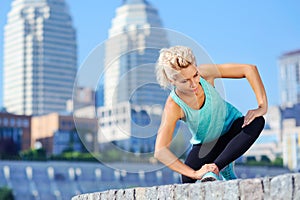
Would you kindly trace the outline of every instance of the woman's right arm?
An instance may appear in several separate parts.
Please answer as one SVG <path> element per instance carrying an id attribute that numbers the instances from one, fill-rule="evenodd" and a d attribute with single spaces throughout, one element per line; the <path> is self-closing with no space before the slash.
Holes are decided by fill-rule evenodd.
<path id="1" fill-rule="evenodd" d="M 170 147 L 172 140 L 177 120 L 181 118 L 181 114 L 182 112 L 180 107 L 169 99 L 168 99 L 165 107 L 163 112 L 161 124 L 157 134 L 154 157 L 174 171 L 186 176 L 190 177 L 194 179 L 201 179 L 202 175 L 207 171 L 203 169 L 196 171 L 186 165 L 182 162 L 170 151 Z"/>

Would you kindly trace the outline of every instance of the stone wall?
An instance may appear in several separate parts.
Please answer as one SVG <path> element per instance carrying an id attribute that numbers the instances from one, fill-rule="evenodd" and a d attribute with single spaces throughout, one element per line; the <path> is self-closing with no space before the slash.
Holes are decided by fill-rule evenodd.
<path id="1" fill-rule="evenodd" d="M 158 199 L 181 200 L 187 199 L 188 200 L 192 199 L 201 200 L 213 200 L 218 199 L 227 200 L 262 200 L 260 199 L 269 200 L 300 200 L 300 173 L 295 173 L 293 174 L 286 174 L 273 177 L 269 177 L 249 179 L 240 179 L 229 181 L 219 181 L 202 183 L 188 184 L 183 184 L 167 185 L 151 187 L 145 187 L 116 190 L 108 190 L 108 191 L 79 195 L 72 198 L 72 200 L 132 200 L 150 200 Z"/>

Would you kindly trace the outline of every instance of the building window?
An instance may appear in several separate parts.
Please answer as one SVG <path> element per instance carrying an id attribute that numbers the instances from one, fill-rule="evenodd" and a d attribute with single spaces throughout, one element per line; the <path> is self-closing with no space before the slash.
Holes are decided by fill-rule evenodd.
<path id="1" fill-rule="evenodd" d="M 9 119 L 5 118 L 3 120 L 3 125 L 6 126 L 8 125 L 8 120 Z"/>
<path id="2" fill-rule="evenodd" d="M 24 119 L 23 122 L 23 127 L 27 128 L 28 126 L 29 128 L 29 123 L 28 119 Z"/>
<path id="3" fill-rule="evenodd" d="M 20 127 L 22 126 L 22 120 L 21 119 L 17 119 L 17 126 Z"/>
<path id="4" fill-rule="evenodd" d="M 281 68 L 280 71 L 281 69 L 280 75 L 282 80 L 285 80 L 286 76 L 286 68 L 288 68 L 284 65 L 283 64 Z"/>
<path id="5" fill-rule="evenodd" d="M 299 63 L 296 63 L 295 65 L 296 79 L 297 83 L 300 84 L 300 67 Z"/>
<path id="6" fill-rule="evenodd" d="M 67 122 L 66 121 L 62 121 L 61 124 L 62 127 L 66 127 L 67 126 Z"/>
<path id="7" fill-rule="evenodd" d="M 10 124 L 11 126 L 15 126 L 15 119 L 13 118 L 10 119 Z"/>

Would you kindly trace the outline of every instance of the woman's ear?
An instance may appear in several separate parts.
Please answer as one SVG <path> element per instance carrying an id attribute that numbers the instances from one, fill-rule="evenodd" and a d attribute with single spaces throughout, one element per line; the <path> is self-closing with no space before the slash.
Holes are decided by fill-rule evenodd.
<path id="1" fill-rule="evenodd" d="M 168 78 L 168 80 L 171 85 L 175 85 L 175 80 Z"/>

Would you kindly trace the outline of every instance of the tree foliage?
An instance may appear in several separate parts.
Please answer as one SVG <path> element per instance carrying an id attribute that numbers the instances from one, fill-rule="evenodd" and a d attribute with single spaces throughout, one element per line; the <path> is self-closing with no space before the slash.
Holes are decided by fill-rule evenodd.
<path id="1" fill-rule="evenodd" d="M 14 198 L 12 190 L 6 187 L 2 187 L 1 189 L 0 187 L 0 200 L 14 200 Z"/>

